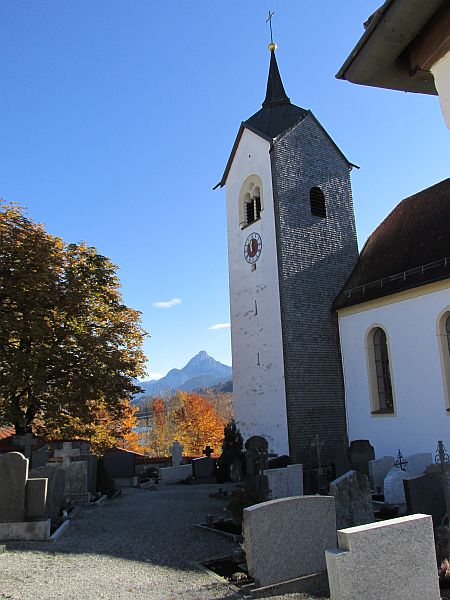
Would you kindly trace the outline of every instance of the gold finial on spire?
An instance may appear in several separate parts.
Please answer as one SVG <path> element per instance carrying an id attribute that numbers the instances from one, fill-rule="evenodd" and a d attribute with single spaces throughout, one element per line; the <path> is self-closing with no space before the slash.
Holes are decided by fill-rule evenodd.
<path id="1" fill-rule="evenodd" d="M 266 23 L 269 22 L 270 31 L 270 35 L 271 41 L 268 47 L 271 52 L 273 52 L 276 50 L 277 46 L 273 41 L 272 26 L 272 17 L 274 16 L 274 12 L 271 12 L 269 9 L 268 18 L 266 19 Z"/>

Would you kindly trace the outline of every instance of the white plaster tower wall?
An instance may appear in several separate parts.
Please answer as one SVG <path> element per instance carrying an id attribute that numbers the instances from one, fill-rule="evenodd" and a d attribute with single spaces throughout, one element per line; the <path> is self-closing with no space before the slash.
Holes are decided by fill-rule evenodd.
<path id="1" fill-rule="evenodd" d="M 289 454 L 280 305 L 271 169 L 269 142 L 249 130 L 244 129 L 227 178 L 227 216 L 231 327 L 233 370 L 233 398 L 235 418 L 245 440 L 252 435 L 262 435 L 268 440 L 270 453 Z M 262 205 L 261 218 L 246 227 L 241 227 L 239 206 L 241 189 L 247 178 L 256 174 L 262 182 L 261 197 Z M 255 268 L 244 259 L 244 246 L 248 235 L 255 232 L 262 238 L 262 251 Z"/>

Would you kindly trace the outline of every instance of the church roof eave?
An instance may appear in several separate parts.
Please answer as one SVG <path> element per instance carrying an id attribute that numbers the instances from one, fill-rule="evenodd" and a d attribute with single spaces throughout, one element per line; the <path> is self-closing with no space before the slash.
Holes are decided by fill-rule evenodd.
<path id="1" fill-rule="evenodd" d="M 213 187 L 213 191 L 219 187 L 224 187 L 236 153 L 241 139 L 245 129 L 247 129 L 270 143 L 271 144 L 273 143 L 273 139 L 262 132 L 258 130 L 246 122 L 242 122 L 240 126 L 237 134 L 229 157 L 223 174 L 221 180 Z"/>
<path id="2" fill-rule="evenodd" d="M 358 304 L 450 278 L 450 238 L 448 234 L 448 224 L 450 220 L 450 177 L 401 201 L 369 237 L 361 252 L 357 263 L 343 288 L 336 298 L 333 306 L 335 310 Z"/>

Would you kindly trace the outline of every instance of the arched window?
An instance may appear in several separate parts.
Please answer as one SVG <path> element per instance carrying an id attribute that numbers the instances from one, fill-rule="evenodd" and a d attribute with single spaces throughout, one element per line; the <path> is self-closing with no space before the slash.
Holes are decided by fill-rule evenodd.
<path id="1" fill-rule="evenodd" d="M 263 210 L 261 179 L 256 175 L 252 175 L 247 178 L 242 187 L 240 195 L 239 215 L 241 229 L 251 224 L 260 219 L 262 208 Z"/>
<path id="2" fill-rule="evenodd" d="M 377 327 L 372 329 L 369 335 L 369 343 L 368 347 L 369 355 L 369 372 L 372 401 L 372 413 L 377 414 L 385 414 L 394 413 L 394 405 L 389 357 L 386 334 L 382 328 Z"/>
<path id="3" fill-rule="evenodd" d="M 439 320 L 438 327 L 438 332 L 440 344 L 441 359 L 442 363 L 446 401 L 446 407 L 448 412 L 450 413 L 450 312 L 446 311 Z"/>
<path id="4" fill-rule="evenodd" d="M 322 218 L 326 218 L 326 203 L 324 194 L 322 190 L 318 187 L 312 187 L 310 190 L 310 200 L 311 214 Z"/>

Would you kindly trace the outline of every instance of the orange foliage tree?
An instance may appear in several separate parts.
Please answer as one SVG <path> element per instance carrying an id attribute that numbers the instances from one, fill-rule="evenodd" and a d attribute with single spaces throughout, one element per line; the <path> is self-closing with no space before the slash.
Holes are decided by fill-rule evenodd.
<path id="1" fill-rule="evenodd" d="M 205 445 L 209 444 L 218 452 L 222 443 L 225 420 L 217 411 L 211 402 L 200 394 L 192 393 L 178 392 L 176 396 L 166 401 L 159 399 L 152 400 L 152 415 L 151 453 L 155 455 L 169 455 L 171 444 L 177 439 L 183 446 L 183 453 L 188 456 L 196 456 L 201 455 Z"/>

